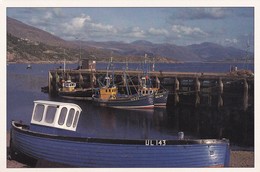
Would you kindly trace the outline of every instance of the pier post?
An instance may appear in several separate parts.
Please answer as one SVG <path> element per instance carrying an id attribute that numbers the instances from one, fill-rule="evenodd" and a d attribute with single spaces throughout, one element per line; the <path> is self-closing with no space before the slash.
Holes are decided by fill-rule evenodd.
<path id="1" fill-rule="evenodd" d="M 55 76 L 55 92 L 57 92 L 59 88 L 59 84 L 60 78 L 58 73 L 56 71 Z"/>
<path id="2" fill-rule="evenodd" d="M 248 84 L 246 79 L 244 79 L 243 83 L 244 81 L 244 90 L 243 103 L 243 107 L 244 111 L 246 111 L 248 107 Z"/>
<path id="3" fill-rule="evenodd" d="M 96 84 L 96 77 L 94 73 L 92 71 L 92 74 L 90 75 L 91 85 L 92 90 Z"/>
<path id="4" fill-rule="evenodd" d="M 160 88 L 160 81 L 157 75 L 156 77 L 156 88 Z"/>
<path id="5" fill-rule="evenodd" d="M 218 101 L 218 107 L 222 107 L 223 105 L 223 101 L 222 97 L 223 91 L 223 85 L 222 78 L 219 78 L 218 86 L 219 86 Z"/>
<path id="6" fill-rule="evenodd" d="M 53 90 L 52 81 L 53 78 L 51 73 L 49 70 L 48 75 L 48 82 L 49 94 L 51 94 Z"/>
<path id="7" fill-rule="evenodd" d="M 199 77 L 196 77 L 195 84 L 195 97 L 196 95 L 195 102 L 195 107 L 199 106 L 197 105 L 200 104 L 200 98 L 199 94 L 200 90 L 200 82 L 198 78 Z"/>
<path id="8" fill-rule="evenodd" d="M 174 88 L 174 105 L 176 106 L 179 101 L 179 97 L 178 93 L 179 89 L 179 79 L 178 81 L 177 77 L 175 77 Z"/>
<path id="9" fill-rule="evenodd" d="M 84 80 L 82 75 L 83 74 L 79 73 L 79 84 L 81 88 L 84 83 Z"/>

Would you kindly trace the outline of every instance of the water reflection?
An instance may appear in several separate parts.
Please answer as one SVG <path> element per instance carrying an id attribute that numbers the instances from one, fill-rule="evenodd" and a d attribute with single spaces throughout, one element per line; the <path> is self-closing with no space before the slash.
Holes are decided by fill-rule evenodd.
<path id="1" fill-rule="evenodd" d="M 162 135 L 158 132 L 154 128 L 154 122 L 160 127 L 160 123 L 154 117 L 159 115 L 156 114 L 158 111 L 152 110 L 133 110 L 115 109 L 103 107 L 98 107 L 94 105 L 90 102 L 87 103 L 83 102 L 77 102 L 77 104 L 81 106 L 83 110 L 82 112 L 80 121 L 78 127 L 78 132 L 83 133 L 91 137 L 117 138 L 128 139 L 133 138 L 131 139 L 136 139 L 151 138 Z M 158 112 L 162 114 L 158 116 L 164 115 L 163 112 L 160 111 Z"/>
<path id="2" fill-rule="evenodd" d="M 180 106 L 173 108 L 168 108 L 168 114 L 171 114 L 167 120 L 167 122 L 173 126 L 173 130 L 183 131 L 195 137 L 202 138 L 210 138 L 217 139 L 226 138 L 230 139 L 232 144 L 237 144 L 241 145 L 254 146 L 254 114 L 252 106 L 246 111 L 235 108 L 223 108 L 219 109 L 202 107 L 204 108 L 196 108 L 189 106 Z"/>

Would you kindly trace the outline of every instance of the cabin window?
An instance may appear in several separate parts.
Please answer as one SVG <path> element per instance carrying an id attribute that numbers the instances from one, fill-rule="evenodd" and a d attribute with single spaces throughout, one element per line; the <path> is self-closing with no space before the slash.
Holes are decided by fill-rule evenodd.
<path id="1" fill-rule="evenodd" d="M 63 125 L 65 121 L 68 109 L 67 111 L 67 108 L 63 107 L 61 110 L 60 115 L 58 122 L 59 125 Z"/>
<path id="2" fill-rule="evenodd" d="M 73 117 L 74 119 L 75 110 L 74 109 L 70 109 L 68 116 L 67 123 L 66 121 L 66 126 L 69 127 L 72 125 Z"/>
<path id="3" fill-rule="evenodd" d="M 74 121 L 73 122 L 73 128 L 75 128 L 79 117 L 79 111 L 77 111 L 75 117 Z"/>
<path id="4" fill-rule="evenodd" d="M 57 108 L 53 106 L 48 106 L 46 113 L 45 122 L 49 123 L 53 123 L 55 116 Z"/>
<path id="5" fill-rule="evenodd" d="M 44 105 L 38 104 L 37 104 L 35 108 L 34 115 L 33 119 L 36 121 L 40 122 L 42 120 L 44 111 Z"/>

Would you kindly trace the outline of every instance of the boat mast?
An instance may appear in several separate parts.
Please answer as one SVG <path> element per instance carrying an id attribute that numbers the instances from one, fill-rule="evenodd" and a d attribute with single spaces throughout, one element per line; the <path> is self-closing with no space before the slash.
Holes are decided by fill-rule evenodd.
<path id="1" fill-rule="evenodd" d="M 128 70 L 128 61 L 126 58 L 126 66 L 124 72 L 124 78 L 126 87 L 127 95 L 129 96 L 130 95 L 129 91 L 128 80 L 126 74 L 126 70 Z"/>
<path id="2" fill-rule="evenodd" d="M 113 85 L 111 86 L 115 86 L 114 77 L 114 68 L 113 61 L 113 57 L 111 57 L 111 61 L 112 75 L 112 83 Z"/>
<path id="3" fill-rule="evenodd" d="M 64 48 L 63 75 L 65 75 L 65 70 L 66 70 L 66 58 L 65 58 L 65 49 Z M 65 77 L 63 76 L 63 77 Z"/>
<path id="4" fill-rule="evenodd" d="M 243 68 L 247 70 L 248 70 L 248 66 L 249 52 L 250 47 L 249 43 L 249 39 L 248 39 L 246 51 L 246 55 L 245 59 L 244 66 Z M 245 66 L 246 64 L 246 68 Z"/>
<path id="5" fill-rule="evenodd" d="M 108 72 L 111 68 L 112 67 L 113 68 L 113 63 L 112 65 L 113 61 L 113 56 L 112 58 L 111 56 L 110 61 L 107 67 L 107 71 L 105 79 L 106 85 L 106 87 L 109 87 L 110 85 L 110 78 L 108 74 Z M 114 85 L 114 69 L 113 69 L 112 77 L 113 83 L 113 87 Z"/>

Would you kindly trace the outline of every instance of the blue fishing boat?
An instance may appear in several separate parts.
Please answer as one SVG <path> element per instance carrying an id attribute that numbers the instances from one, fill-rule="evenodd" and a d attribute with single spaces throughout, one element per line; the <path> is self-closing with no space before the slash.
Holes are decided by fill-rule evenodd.
<path id="1" fill-rule="evenodd" d="M 177 140 L 157 139 L 131 140 L 123 139 L 89 138 L 77 132 L 77 124 L 80 118 L 81 108 L 75 104 L 49 101 L 35 101 L 30 125 L 26 125 L 20 122 L 12 121 L 11 135 L 10 140 L 10 155 L 14 160 L 17 155 L 25 155 L 37 160 L 42 160 L 55 163 L 62 164 L 74 167 L 225 167 L 229 166 L 230 149 L 229 148 L 229 141 L 225 139 L 220 140 L 210 139 L 202 139 L 196 140 L 190 139 L 186 139 L 181 131 L 180 136 Z"/>
<path id="2" fill-rule="evenodd" d="M 140 81 L 139 80 L 140 84 L 138 91 L 139 94 L 144 96 L 149 95 L 153 95 L 154 99 L 154 106 L 158 107 L 161 106 L 166 106 L 168 97 L 169 91 L 165 89 L 161 89 L 160 86 L 160 82 L 157 77 L 156 84 L 157 82 L 157 87 L 152 87 L 150 81 L 149 77 L 147 75 L 146 77 L 142 77 Z M 148 85 L 147 83 L 148 81 Z"/>
<path id="3" fill-rule="evenodd" d="M 96 105 L 101 106 L 114 108 L 133 109 L 144 109 L 153 108 L 154 106 L 154 100 L 153 95 L 143 95 L 135 94 L 131 95 L 127 94 L 119 94 L 118 92 L 118 88 L 114 85 L 110 85 L 109 82 L 110 78 L 106 77 L 107 82 L 108 84 L 107 85 L 96 90 L 95 94 L 93 96 L 93 101 Z"/>
<path id="4" fill-rule="evenodd" d="M 153 108 L 154 106 L 154 100 L 153 95 L 151 95 L 131 94 L 129 89 L 128 86 L 128 80 L 126 74 L 126 72 L 124 72 L 124 78 L 126 90 L 127 94 L 122 94 L 118 93 L 118 87 L 115 85 L 114 80 L 114 74 L 112 74 L 112 77 L 109 77 L 108 72 L 112 65 L 113 67 L 112 59 L 112 57 L 110 63 L 107 69 L 107 73 L 105 79 L 105 85 L 101 86 L 100 88 L 96 89 L 95 93 L 93 96 L 93 101 L 96 105 L 114 108 L 133 109 L 144 109 Z"/>
<path id="5" fill-rule="evenodd" d="M 156 86 L 153 85 L 150 76 L 149 78 L 150 64 L 147 65 L 147 61 L 146 63 L 147 58 L 147 54 L 145 54 L 144 59 L 143 69 L 143 73 L 141 77 L 139 76 L 138 75 L 139 85 L 138 90 L 138 94 L 143 95 L 153 95 L 154 97 L 154 106 L 158 107 L 161 106 L 166 106 L 169 92 L 168 90 L 161 88 L 160 80 L 156 76 Z M 152 69 L 154 72 L 155 65 L 153 62 Z M 154 59 L 153 60 L 154 62 Z"/>

